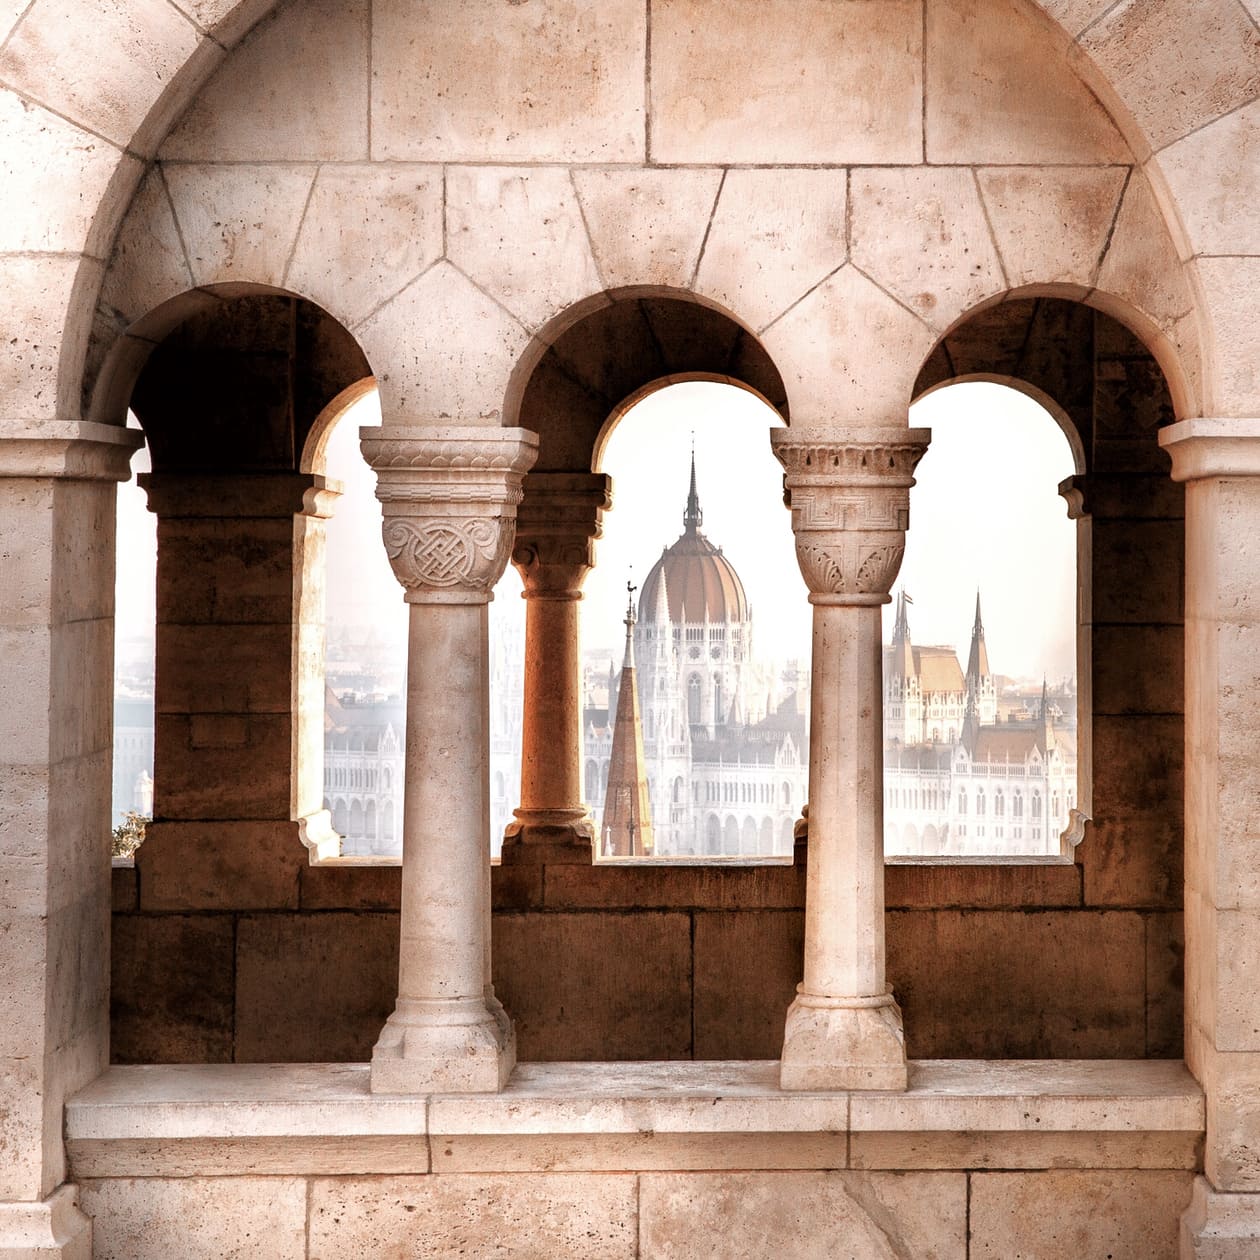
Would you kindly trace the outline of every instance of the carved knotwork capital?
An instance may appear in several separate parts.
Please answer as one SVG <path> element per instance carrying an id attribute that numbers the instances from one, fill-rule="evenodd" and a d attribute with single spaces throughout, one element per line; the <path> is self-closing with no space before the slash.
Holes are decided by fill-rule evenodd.
<path id="1" fill-rule="evenodd" d="M 602 534 L 602 513 L 611 506 L 611 479 L 599 474 L 557 473 L 532 473 L 525 480 L 523 501 L 517 511 L 516 538 L 511 560 L 521 573 L 527 598 L 580 599 L 580 587 L 594 562 L 594 543 Z"/>
<path id="2" fill-rule="evenodd" d="M 460 427 L 407 428 L 387 426 L 362 430 L 361 445 L 365 456 L 377 473 L 377 496 L 383 504 L 383 539 L 392 566 L 409 602 L 479 602 L 488 600 L 507 563 L 512 547 L 516 511 L 522 497 L 522 480 L 537 455 L 537 436 L 525 430 Z"/>
<path id="3" fill-rule="evenodd" d="M 791 509 L 798 561 L 814 603 L 868 604 L 885 602 L 901 563 L 909 517 L 909 490 L 914 483 L 913 470 L 927 448 L 930 432 L 918 429 L 892 432 L 886 430 L 854 431 L 833 437 L 772 430 L 772 448 L 784 467 L 785 499 Z"/>

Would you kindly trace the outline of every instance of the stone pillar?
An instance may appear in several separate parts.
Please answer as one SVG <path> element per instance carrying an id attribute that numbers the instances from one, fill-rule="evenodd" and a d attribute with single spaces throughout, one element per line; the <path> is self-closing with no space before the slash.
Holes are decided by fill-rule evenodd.
<path id="1" fill-rule="evenodd" d="M 308 859 L 301 841 L 321 836 L 327 849 L 337 844 L 322 806 L 323 674 L 323 526 L 337 496 L 336 485 L 318 475 L 295 473 L 196 473 L 157 471 L 140 478 L 158 522 L 155 712 L 154 820 L 137 855 L 143 909 L 297 907 L 299 869 Z"/>
<path id="2" fill-rule="evenodd" d="M 596 829 L 582 795 L 582 672 L 579 635 L 581 586 L 594 563 L 594 541 L 600 536 L 603 512 L 611 506 L 609 478 L 602 475 L 571 473 L 532 473 L 526 479 L 512 559 L 522 578 L 526 603 L 526 631 L 522 744 L 521 803 L 507 829 L 502 854 L 504 864 L 527 862 L 590 863 Z"/>
<path id="3" fill-rule="evenodd" d="M 75 1187 L 67 1183 L 62 1135 L 64 1100 L 96 1077 L 108 1064 L 109 1026 L 111 742 L 112 735 L 115 482 L 125 479 L 141 434 L 113 426 L 72 422 L 0 422 L 0 752 L 0 973 L 6 978 L 0 1009 L 0 1258 L 38 1257 L 88 1258 L 92 1224 L 77 1208 Z"/>
<path id="4" fill-rule="evenodd" d="M 1260 420 L 1194 418 L 1163 429 L 1159 441 L 1172 457 L 1174 480 L 1186 483 L 1185 691 L 1185 1056 L 1206 1094 L 1207 1118 L 1204 1171 L 1183 1221 L 1182 1260 L 1243 1260 L 1260 1254 L 1260 784 L 1256 773 L 1260 678 Z"/>
<path id="5" fill-rule="evenodd" d="M 410 606 L 399 991 L 397 1003 L 373 1051 L 371 1082 L 374 1093 L 493 1092 L 503 1088 L 515 1063 L 515 1037 L 489 982 L 489 820 L 488 602 L 509 558 L 522 481 L 537 452 L 537 438 L 526 430 L 473 427 L 387 427 L 363 430 L 362 448 L 377 473 L 385 546 Z"/>
<path id="6" fill-rule="evenodd" d="M 824 435 L 774 429 L 771 444 L 784 467 L 798 560 L 810 592 L 813 618 L 808 844 L 804 978 L 787 1016 L 780 1080 L 784 1089 L 905 1089 L 907 1074 L 901 1014 L 885 978 L 882 770 L 882 611 L 902 559 L 914 468 L 929 441 L 927 430 L 864 430 Z"/>

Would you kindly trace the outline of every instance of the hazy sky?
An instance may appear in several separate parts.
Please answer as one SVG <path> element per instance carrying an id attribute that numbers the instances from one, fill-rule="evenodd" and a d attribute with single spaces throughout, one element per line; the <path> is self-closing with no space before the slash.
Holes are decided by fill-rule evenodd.
<path id="1" fill-rule="evenodd" d="M 911 622 L 915 642 L 956 644 L 966 655 L 977 584 L 981 587 L 991 664 L 997 672 L 1058 679 L 1073 672 L 1075 609 L 1075 529 L 1055 488 L 1073 469 L 1067 440 L 1039 405 L 1007 388 L 979 383 L 954 386 L 924 398 L 912 411 L 912 423 L 934 430 L 911 500 L 911 527 L 900 582 L 912 597 Z M 696 382 L 657 391 L 625 415 L 608 441 L 603 468 L 614 480 L 614 497 L 583 603 L 583 646 L 620 649 L 627 577 L 640 585 L 652 565 L 681 532 L 693 434 L 704 531 L 738 569 L 754 612 L 758 654 L 808 658 L 810 610 L 794 556 L 789 514 L 782 504 L 782 469 L 769 451 L 768 428 L 780 420 L 763 402 L 734 387 Z M 344 416 L 329 442 L 329 474 L 346 482 L 346 492 L 329 527 L 329 600 L 342 602 L 347 621 L 374 623 L 385 636 L 405 642 L 406 608 L 383 552 L 373 475 L 358 453 L 358 426 L 380 422 L 373 395 Z M 119 490 L 119 638 L 152 633 L 155 521 L 134 481 Z M 510 565 L 491 610 L 495 620 L 522 616 L 519 580 Z"/>

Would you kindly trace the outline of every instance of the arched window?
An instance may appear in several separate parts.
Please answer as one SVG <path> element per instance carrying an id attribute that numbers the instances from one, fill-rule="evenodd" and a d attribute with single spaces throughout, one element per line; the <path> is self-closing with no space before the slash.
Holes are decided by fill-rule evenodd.
<path id="1" fill-rule="evenodd" d="M 984 816 L 986 812 L 986 803 L 984 789 L 978 788 L 976 794 L 976 803 L 975 812 L 977 816 Z"/>
<path id="2" fill-rule="evenodd" d="M 702 721 L 701 714 L 701 683 L 699 675 L 693 674 L 688 677 L 687 688 L 688 720 L 693 725 L 697 725 Z"/>

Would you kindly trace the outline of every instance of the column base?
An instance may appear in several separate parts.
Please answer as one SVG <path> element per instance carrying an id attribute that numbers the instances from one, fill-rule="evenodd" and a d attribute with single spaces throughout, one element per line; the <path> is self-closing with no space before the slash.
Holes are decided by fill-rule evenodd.
<path id="1" fill-rule="evenodd" d="M 515 810 L 515 820 L 506 826 L 500 860 L 502 865 L 580 864 L 589 865 L 594 861 L 595 827 L 589 811 L 582 810 Z"/>
<path id="2" fill-rule="evenodd" d="M 1260 1193 L 1231 1193 L 1215 1191 L 1207 1177 L 1200 1175 L 1195 1180 L 1191 1202 L 1181 1219 L 1180 1260 L 1251 1260 L 1260 1255 Z"/>
<path id="3" fill-rule="evenodd" d="M 500 1003 L 480 1001 L 424 1004 L 400 999 L 372 1052 L 370 1079 L 373 1094 L 494 1093 L 503 1090 L 516 1064 L 515 1030 Z"/>
<path id="4" fill-rule="evenodd" d="M 77 1187 L 67 1182 L 41 1202 L 0 1202 L 0 1260 L 91 1260 L 91 1220 L 77 1206 Z"/>
<path id="5" fill-rule="evenodd" d="M 785 1090 L 906 1090 L 908 1080 L 901 1012 L 892 995 L 871 999 L 833 999 L 798 993 L 787 1014 L 780 1070 L 780 1087 Z"/>

